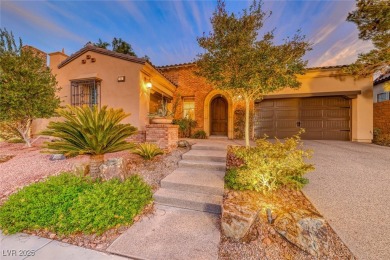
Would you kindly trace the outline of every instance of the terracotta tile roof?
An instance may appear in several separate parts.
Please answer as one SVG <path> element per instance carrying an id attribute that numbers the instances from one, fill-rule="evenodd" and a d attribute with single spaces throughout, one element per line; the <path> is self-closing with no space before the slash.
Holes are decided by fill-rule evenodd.
<path id="1" fill-rule="evenodd" d="M 390 72 L 383 74 L 379 76 L 379 77 L 374 80 L 374 86 L 376 85 L 390 80 Z"/>
<path id="2" fill-rule="evenodd" d="M 195 66 L 196 62 L 187 62 L 189 63 L 174 64 L 170 65 L 158 66 L 157 68 L 161 70 L 176 68 L 181 67 L 191 66 Z M 335 69 L 348 67 L 348 65 L 337 65 L 333 66 L 329 66 L 317 67 L 311 67 L 307 69 L 309 70 L 326 69 Z"/>
<path id="3" fill-rule="evenodd" d="M 140 64 L 143 64 L 148 63 L 154 68 L 165 78 L 171 83 L 175 86 L 177 87 L 177 84 L 170 79 L 170 78 L 165 75 L 155 66 L 149 61 L 145 60 L 147 59 L 140 58 L 126 54 L 124 54 L 109 50 L 97 47 L 91 44 L 89 44 L 84 47 L 67 58 L 58 65 L 58 68 L 60 68 L 71 62 L 73 60 L 79 57 L 85 53 L 89 51 L 90 51 L 117 58 L 128 61 Z"/>
<path id="4" fill-rule="evenodd" d="M 146 60 L 141 58 L 139 58 L 126 54 L 124 54 L 109 50 L 97 47 L 91 44 L 89 44 L 84 47 L 67 58 L 58 65 L 58 69 L 64 66 L 73 60 L 77 58 L 85 53 L 89 51 L 91 51 L 105 55 L 111 56 L 117 58 L 133 62 L 141 64 L 145 64 Z"/>

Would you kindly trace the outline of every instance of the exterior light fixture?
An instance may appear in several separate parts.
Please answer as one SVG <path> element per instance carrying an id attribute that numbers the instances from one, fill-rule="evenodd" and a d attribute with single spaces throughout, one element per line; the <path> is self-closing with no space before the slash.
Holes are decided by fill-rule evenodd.
<path id="1" fill-rule="evenodd" d="M 120 82 L 125 82 L 125 76 L 118 76 L 117 81 Z"/>
<path id="2" fill-rule="evenodd" d="M 152 84 L 149 80 L 148 83 L 147 81 L 145 85 L 147 89 L 151 89 L 152 88 Z"/>

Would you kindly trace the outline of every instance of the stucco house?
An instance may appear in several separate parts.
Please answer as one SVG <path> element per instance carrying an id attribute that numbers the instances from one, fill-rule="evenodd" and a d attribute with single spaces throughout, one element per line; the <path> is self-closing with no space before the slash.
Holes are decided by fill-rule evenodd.
<path id="1" fill-rule="evenodd" d="M 205 131 L 208 136 L 225 136 L 229 138 L 241 138 L 243 131 L 243 105 L 225 92 L 214 88 L 205 79 L 195 75 L 196 63 L 188 63 L 156 67 L 146 60 L 88 45 L 77 52 L 69 56 L 62 52 L 50 53 L 50 67 L 57 78 L 60 89 L 59 94 L 63 104 L 79 105 L 85 104 L 107 105 L 111 107 L 120 107 L 132 115 L 126 121 L 139 128 L 141 135 L 149 123 L 148 113 L 154 111 L 158 102 L 163 99 L 171 104 L 177 104 L 175 118 L 190 116 L 197 121 L 197 129 Z M 371 142 L 373 129 L 372 82 L 371 77 L 356 80 L 342 72 L 342 66 L 311 68 L 298 79 L 303 83 L 299 90 L 286 89 L 266 96 L 253 104 L 252 129 L 252 136 L 259 137 L 265 134 L 282 138 L 294 134 L 301 128 L 306 128 L 303 139 L 336 140 L 346 140 L 362 142 Z M 40 119 L 34 122 L 33 133 L 37 133 L 47 125 L 47 120 Z"/>

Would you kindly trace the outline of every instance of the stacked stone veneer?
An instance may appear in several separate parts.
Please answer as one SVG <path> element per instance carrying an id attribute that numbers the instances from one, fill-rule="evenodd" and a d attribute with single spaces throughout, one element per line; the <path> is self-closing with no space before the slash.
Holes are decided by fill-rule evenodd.
<path id="1" fill-rule="evenodd" d="M 160 148 L 168 152 L 169 152 L 176 148 L 177 147 L 178 137 L 178 125 L 166 124 L 151 124 L 146 126 L 146 142 L 152 143 L 156 143 Z"/>
<path id="2" fill-rule="evenodd" d="M 137 132 L 128 138 L 127 139 L 128 142 L 139 143 L 144 143 L 146 140 L 146 131 L 137 131 Z"/>
<path id="3" fill-rule="evenodd" d="M 381 129 L 381 132 L 390 134 L 390 99 L 389 101 L 385 101 L 376 103 L 374 103 L 374 128 L 378 128 Z"/>

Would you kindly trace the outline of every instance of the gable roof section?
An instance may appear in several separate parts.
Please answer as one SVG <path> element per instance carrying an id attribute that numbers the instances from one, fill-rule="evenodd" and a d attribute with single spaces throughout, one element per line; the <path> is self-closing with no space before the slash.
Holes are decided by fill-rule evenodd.
<path id="1" fill-rule="evenodd" d="M 91 44 L 88 44 L 83 48 L 71 55 L 63 61 L 58 65 L 58 68 L 61 68 L 82 55 L 87 52 L 90 51 L 117 58 L 124 60 L 141 64 L 145 64 L 146 60 L 141 58 L 139 58 L 126 54 L 124 54 L 109 50 L 97 47 Z"/>
<path id="2" fill-rule="evenodd" d="M 171 83 L 175 86 L 177 87 L 177 84 L 174 82 L 161 71 L 157 68 L 150 62 L 145 59 L 141 58 L 140 58 L 126 54 L 124 54 L 109 50 L 97 47 L 91 44 L 89 44 L 84 47 L 78 51 L 71 55 L 60 63 L 58 66 L 59 69 L 89 51 L 105 55 L 124 60 L 144 65 L 147 63 L 149 64 L 165 78 Z"/>
<path id="3" fill-rule="evenodd" d="M 380 75 L 377 79 L 374 80 L 374 86 L 379 84 L 390 80 L 390 71 L 389 73 Z"/>

